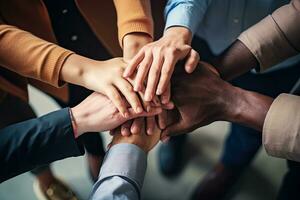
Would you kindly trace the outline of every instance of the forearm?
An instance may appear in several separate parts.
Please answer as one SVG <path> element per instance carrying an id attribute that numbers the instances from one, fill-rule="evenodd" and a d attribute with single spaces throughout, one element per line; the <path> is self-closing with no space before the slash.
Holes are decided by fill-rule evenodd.
<path id="1" fill-rule="evenodd" d="M 151 11 L 151 5 L 150 0 L 129 0 L 125 1 L 121 0 L 114 0 L 114 4 L 117 12 L 118 28 L 118 34 L 120 45 L 122 48 L 124 40 L 123 42 L 124 37 L 128 34 L 135 33 L 142 33 L 147 35 L 148 37 L 153 38 L 153 23 Z"/>
<path id="2" fill-rule="evenodd" d="M 122 143 L 113 145 L 107 153 L 99 175 L 99 179 L 94 186 L 91 194 L 90 199 L 94 200 L 109 199 L 117 199 L 122 197 L 122 199 L 140 199 L 140 191 L 142 187 L 147 165 L 147 154 L 139 147 L 135 145 L 131 144 Z"/>
<path id="3" fill-rule="evenodd" d="M 228 95 L 230 99 L 226 99 L 227 111 L 228 115 L 225 117 L 227 121 L 244 125 L 252 128 L 259 131 L 262 131 L 265 119 L 268 112 L 273 101 L 273 98 L 254 92 L 241 89 L 236 87 L 230 86 L 231 87 L 230 91 Z"/>
<path id="4" fill-rule="evenodd" d="M 203 18 L 210 3 L 210 1 L 204 0 L 199 1 L 191 0 L 169 0 L 165 8 L 165 13 L 166 23 L 165 28 L 166 30 L 172 27 L 184 27 L 190 30 L 191 34 L 194 35 L 197 30 L 197 29 Z"/>
<path id="5" fill-rule="evenodd" d="M 254 68 L 258 68 L 259 64 L 255 57 L 251 52 L 243 43 L 238 40 L 237 40 L 220 55 L 215 58 L 212 62 L 212 63 L 218 71 L 223 80 L 230 80 L 239 76 L 245 73 Z"/>
<path id="6" fill-rule="evenodd" d="M 44 40 L 39 38 L 28 32 L 21 30 L 16 27 L 4 24 L 0 24 L 0 64 L 4 67 L 21 75 L 27 77 L 34 78 L 55 86 L 59 86 L 63 83 L 59 79 L 59 73 L 65 61 L 73 52 L 72 52 L 57 45 Z"/>
<path id="7" fill-rule="evenodd" d="M 1 142 L 0 149 L 0 164 L 1 162 L 0 182 L 35 168 L 40 165 L 47 164 L 51 162 L 73 156 L 78 156 L 84 153 L 83 148 L 75 139 L 69 115 L 68 107 L 66 108 L 35 119 L 29 120 L 9 126 L 0 130 L 0 138 Z"/>

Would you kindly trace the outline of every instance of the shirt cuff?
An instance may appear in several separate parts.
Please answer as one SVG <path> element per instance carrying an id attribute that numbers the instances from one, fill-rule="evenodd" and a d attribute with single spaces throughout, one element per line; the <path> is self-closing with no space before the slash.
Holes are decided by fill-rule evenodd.
<path id="1" fill-rule="evenodd" d="M 189 29 L 192 33 L 192 35 L 194 35 L 198 28 L 199 22 L 202 20 L 199 18 L 195 16 L 199 16 L 199 12 L 202 12 L 199 10 L 194 8 L 193 5 L 189 5 L 179 4 L 174 8 L 166 12 L 166 19 L 165 30 L 166 30 L 171 27 L 178 26 L 184 27 Z"/>
<path id="2" fill-rule="evenodd" d="M 300 97 L 286 94 L 282 94 L 276 98 L 272 104 L 268 112 L 264 123 L 263 130 L 263 143 L 267 153 L 272 156 L 277 157 L 283 158 L 291 160 L 300 161 L 300 112 L 299 108 L 300 104 Z"/>
<path id="3" fill-rule="evenodd" d="M 132 181 L 135 185 L 140 190 L 142 187 L 147 166 L 147 155 L 142 149 L 135 145 L 122 143 L 112 146 L 106 154 L 103 165 L 102 165 L 100 173 L 98 183 L 105 179 L 109 177 L 116 176 L 124 177 Z"/>
<path id="4" fill-rule="evenodd" d="M 56 144 L 56 149 L 63 149 L 62 153 L 62 157 L 79 156 L 84 154 L 84 148 L 82 144 L 79 140 L 75 138 L 71 120 L 69 108 L 64 108 L 59 110 L 58 110 L 41 117 L 41 121 L 47 120 L 50 123 L 42 123 L 45 124 L 44 128 L 53 129 L 53 134 L 55 134 L 56 135 L 52 138 L 56 138 L 57 143 Z M 46 125 L 50 126 L 48 128 Z"/>

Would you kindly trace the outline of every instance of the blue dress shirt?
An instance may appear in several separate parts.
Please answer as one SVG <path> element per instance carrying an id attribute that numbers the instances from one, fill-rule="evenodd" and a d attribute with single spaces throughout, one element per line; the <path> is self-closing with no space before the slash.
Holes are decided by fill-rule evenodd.
<path id="1" fill-rule="evenodd" d="M 234 41 L 235 41 L 240 34 L 249 27 L 255 24 L 278 8 L 285 4 L 289 3 L 289 0 L 169 0 L 166 6 L 165 10 L 166 24 L 165 29 L 174 26 L 182 26 L 187 28 L 194 34 L 206 41 L 214 54 L 218 55 L 223 51 Z M 296 56 L 276 66 L 275 68 L 288 67 L 300 61 L 300 56 Z"/>
<path id="2" fill-rule="evenodd" d="M 98 181 L 94 185 L 90 198 L 92 200 L 109 200 L 113 199 L 118 200 L 122 199 L 123 200 L 135 200 L 140 199 L 140 193 L 143 183 L 147 165 L 147 155 L 142 149 L 135 145 L 122 143 L 115 145 L 108 151 L 106 155 L 100 172 Z"/>

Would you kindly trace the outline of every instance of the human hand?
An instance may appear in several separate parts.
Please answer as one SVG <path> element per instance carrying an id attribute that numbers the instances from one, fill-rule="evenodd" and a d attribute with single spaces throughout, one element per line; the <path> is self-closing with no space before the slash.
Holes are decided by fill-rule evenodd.
<path id="1" fill-rule="evenodd" d="M 94 60 L 81 56 L 75 54 L 70 56 L 66 61 L 63 66 L 61 72 L 61 79 L 67 82 L 75 84 L 80 85 L 89 89 L 103 94 L 109 97 L 117 108 L 125 117 L 129 115 L 127 108 L 126 99 L 130 105 L 136 113 L 140 113 L 144 110 L 137 94 L 133 91 L 133 87 L 127 80 L 122 77 L 123 72 L 126 65 L 122 58 L 116 58 L 105 61 L 98 61 Z M 121 97 L 123 95 L 125 99 Z"/>
<path id="2" fill-rule="evenodd" d="M 148 78 L 147 83 L 145 94 L 145 101 L 151 101 L 155 94 L 161 95 L 167 90 L 176 62 L 187 57 L 187 60 L 185 64 L 185 68 L 186 72 L 191 73 L 196 67 L 199 60 L 199 56 L 197 52 L 191 48 L 190 44 L 191 42 L 191 34 L 189 30 L 185 28 L 181 27 L 172 27 L 167 30 L 162 38 L 157 41 L 144 46 L 134 58 L 130 61 L 128 66 L 125 70 L 124 77 L 130 77 L 135 71 L 137 68 L 137 74 L 135 79 L 134 88 L 135 91 L 141 91 L 146 77 Z M 167 98 L 164 99 L 165 103 L 167 103 Z"/>
<path id="3" fill-rule="evenodd" d="M 239 90 L 234 87 L 220 78 L 218 73 L 213 66 L 209 65 L 208 63 L 200 62 L 194 73 L 190 75 L 179 73 L 179 76 L 174 75 L 173 80 L 173 99 L 176 109 L 163 114 L 168 121 L 163 123 L 166 127 L 162 134 L 162 140 L 166 139 L 167 137 L 190 132 L 202 126 L 218 120 L 229 120 L 238 112 L 235 106 L 236 105 L 236 96 Z"/>
<path id="4" fill-rule="evenodd" d="M 160 138 L 161 130 L 156 126 L 154 127 L 153 134 L 149 135 L 147 135 L 145 131 L 145 127 L 144 124 L 141 128 L 141 132 L 138 134 L 126 136 L 123 136 L 120 134 L 121 132 L 120 128 L 114 130 L 113 134 L 113 138 L 109 146 L 112 146 L 117 144 L 124 143 L 134 144 L 138 146 L 142 149 L 147 153 L 159 142 Z"/>
<path id="5" fill-rule="evenodd" d="M 123 57 L 125 61 L 130 61 L 139 51 L 142 47 L 149 43 L 153 41 L 151 37 L 148 34 L 135 32 L 126 35 L 123 40 Z M 155 125 L 155 121 L 154 117 L 149 117 L 145 119 L 143 118 L 138 118 L 125 122 L 121 127 L 121 134 L 125 136 L 127 136 L 131 134 L 137 134 L 141 132 L 141 127 L 144 126 L 145 121 L 147 124 L 146 132 L 151 134 Z M 160 104 L 159 100 L 157 96 L 156 95 L 153 99 L 154 106 L 159 106 Z M 143 101 L 144 109 L 145 107 L 148 111 L 151 107 L 150 103 L 148 102 Z M 134 81 L 135 74 L 127 78 L 129 82 L 133 83 Z M 139 90 L 139 94 L 142 99 L 143 99 L 144 95 L 144 90 L 140 91 Z"/>
<path id="6" fill-rule="evenodd" d="M 71 113 L 72 113 L 75 126 L 75 135 L 78 136 L 86 132 L 99 132 L 113 129 L 119 126 L 125 122 L 134 118 L 141 117 L 153 116 L 158 114 L 161 112 L 161 108 L 154 108 L 149 112 L 144 111 L 140 113 L 137 113 L 131 108 L 128 109 L 129 116 L 125 117 L 119 113 L 117 109 L 112 102 L 112 101 L 105 96 L 99 93 L 94 92 L 83 101 L 79 104 L 71 109 Z"/>

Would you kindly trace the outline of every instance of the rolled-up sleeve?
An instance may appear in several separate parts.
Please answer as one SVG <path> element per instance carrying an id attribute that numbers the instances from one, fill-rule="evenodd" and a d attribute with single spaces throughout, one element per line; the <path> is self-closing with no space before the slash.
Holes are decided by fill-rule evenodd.
<path id="1" fill-rule="evenodd" d="M 197 31 L 198 27 L 202 20 L 211 1 L 209 0 L 169 0 L 166 6 L 165 10 L 165 14 L 166 22 L 165 29 L 167 29 L 174 26 L 180 26 L 188 28 L 192 33 L 193 35 Z"/>
<path id="2" fill-rule="evenodd" d="M 288 58 L 300 53 L 300 28 L 299 24 L 300 20 L 300 0 L 292 0 L 291 3 L 281 7 L 255 25 L 251 27 L 245 31 L 240 35 L 238 39 L 247 46 L 247 47 L 253 54 L 257 59 L 260 65 L 260 70 L 263 71 Z"/>
<path id="3" fill-rule="evenodd" d="M 142 187 L 146 170 L 147 164 L 147 154 L 141 149 L 137 146 L 132 144 L 124 144 L 116 144 L 108 151 L 106 155 L 100 172 L 98 181 L 94 186 L 90 199 L 95 200 L 123 199 L 127 199 L 129 200 L 140 199 L 140 191 Z"/>
<path id="4" fill-rule="evenodd" d="M 283 158 L 291 160 L 300 161 L 300 97 L 298 96 L 286 94 L 282 94 L 276 98 L 272 104 L 268 112 L 264 123 L 263 132 L 263 144 L 268 154 L 275 157 Z"/>

